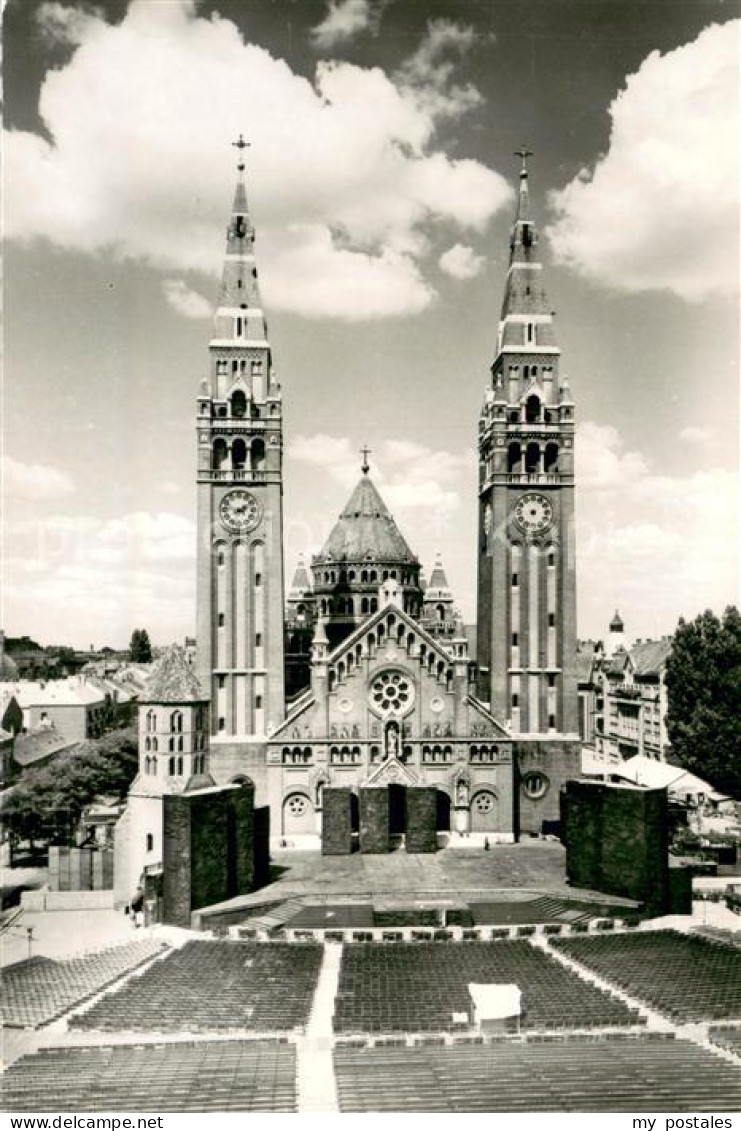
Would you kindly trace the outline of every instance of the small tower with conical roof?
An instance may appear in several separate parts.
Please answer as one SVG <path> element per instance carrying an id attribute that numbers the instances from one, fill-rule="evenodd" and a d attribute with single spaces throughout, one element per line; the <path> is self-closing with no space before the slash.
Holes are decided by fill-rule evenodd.
<path id="1" fill-rule="evenodd" d="M 450 640 L 455 636 L 457 613 L 455 608 L 454 599 L 442 562 L 441 556 L 438 552 L 429 582 L 424 593 L 421 623 L 430 634 L 439 640 Z"/>
<path id="2" fill-rule="evenodd" d="M 510 242 L 510 256 L 491 377 L 479 423 L 479 534 L 477 644 L 478 692 L 501 722 L 509 722 L 513 733 L 577 735 L 575 550 L 574 535 L 574 405 L 567 383 L 560 373 L 560 351 L 556 342 L 554 318 L 546 290 L 537 229 L 531 213 L 527 161 L 531 151 L 522 148 L 518 201 Z"/>
<path id="3" fill-rule="evenodd" d="M 627 651 L 629 647 L 623 620 L 618 610 L 616 610 L 609 624 L 609 633 L 606 651 L 606 656 L 611 657 L 621 650 Z"/>
<path id="4" fill-rule="evenodd" d="M 284 600 L 282 550 L 282 417 L 280 389 L 276 377 L 260 293 L 255 255 L 255 232 L 247 202 L 244 154 L 247 144 L 241 136 L 235 144 L 239 154 L 236 189 L 227 234 L 225 258 L 209 354 L 209 367 L 197 401 L 198 481 L 197 667 L 199 678 L 210 699 L 213 742 L 212 768 L 218 778 L 220 761 L 229 775 L 239 766 L 240 752 L 263 743 L 269 728 L 279 722 L 284 712 Z"/>

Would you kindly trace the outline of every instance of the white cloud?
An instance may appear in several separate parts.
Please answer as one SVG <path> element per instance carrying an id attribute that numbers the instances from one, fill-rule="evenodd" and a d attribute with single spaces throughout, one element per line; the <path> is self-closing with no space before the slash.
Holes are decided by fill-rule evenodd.
<path id="1" fill-rule="evenodd" d="M 77 624 L 104 626 L 108 639 L 97 642 L 125 645 L 135 624 L 146 624 L 155 640 L 168 640 L 191 631 L 194 608 L 194 563 L 197 533 L 192 521 L 173 513 L 135 512 L 106 520 L 84 515 L 58 515 L 45 520 L 24 519 L 8 525 L 12 551 L 5 563 L 6 609 L 23 611 L 23 624 L 17 627 L 45 641 L 61 641 L 84 645 L 90 642 L 77 636 Z"/>
<path id="2" fill-rule="evenodd" d="M 320 24 L 312 29 L 311 36 L 318 49 L 328 49 L 340 44 L 345 43 L 363 32 L 376 29 L 378 20 L 377 9 L 367 0 L 330 0 L 327 14 Z"/>
<path id="3" fill-rule="evenodd" d="M 38 464 L 28 464 L 5 455 L 2 462 L 3 492 L 7 500 L 54 500 L 74 494 L 74 483 L 69 475 L 52 467 Z"/>
<path id="4" fill-rule="evenodd" d="M 182 279 L 171 279 L 163 280 L 163 288 L 166 299 L 170 306 L 178 313 L 185 317 L 195 319 L 208 317 L 213 311 L 212 305 L 204 296 L 190 288 Z"/>
<path id="5" fill-rule="evenodd" d="M 470 247 L 459 244 L 455 244 L 442 255 L 439 260 L 439 266 L 442 271 L 456 279 L 465 280 L 473 278 L 481 273 L 485 265 L 485 257 L 479 255 Z"/>
<path id="6" fill-rule="evenodd" d="M 402 64 L 397 73 L 397 77 L 400 83 L 416 94 L 420 104 L 433 114 L 443 117 L 456 117 L 478 106 L 483 101 L 480 92 L 470 83 L 463 86 L 453 85 L 451 80 L 458 60 L 470 51 L 476 41 L 476 34 L 472 26 L 458 24 L 450 20 L 442 18 L 428 21 L 425 35 L 416 51 Z M 486 36 L 487 41 L 492 41 L 494 37 Z"/>
<path id="7" fill-rule="evenodd" d="M 468 34 L 438 30 L 426 64 L 409 69 L 405 78 L 341 62 L 319 62 L 312 82 L 261 47 L 244 43 L 234 23 L 217 15 L 201 19 L 187 0 L 159 4 L 133 0 L 123 21 L 113 26 L 92 15 L 66 29 L 79 45 L 67 63 L 45 75 L 38 110 L 51 141 L 23 130 L 6 133 L 6 235 L 22 241 L 42 237 L 66 249 L 145 260 L 171 277 L 187 271 L 218 272 L 235 157 L 227 142 L 244 128 L 244 106 L 250 107 L 249 191 L 257 225 L 263 294 L 267 305 L 309 315 L 365 319 L 417 312 L 434 301 L 434 289 L 424 276 L 422 260 L 439 232 L 481 230 L 512 197 L 507 181 L 477 161 L 451 159 L 436 143 L 440 122 L 465 112 L 473 102 L 449 85 L 450 61 L 437 62 Z"/>
<path id="8" fill-rule="evenodd" d="M 703 446 L 708 443 L 714 438 L 715 434 L 714 430 L 708 427 L 698 426 L 687 426 L 680 431 L 678 435 L 679 439 L 693 446 Z"/>
<path id="9" fill-rule="evenodd" d="M 706 607 L 720 608 L 736 599 L 738 574 L 739 488 L 737 474 L 717 467 L 673 476 L 656 473 L 641 453 L 625 449 L 613 427 L 586 423 L 577 430 L 577 557 L 582 619 L 595 631 L 612 607 L 632 608 L 639 621 L 628 630 L 641 635 L 671 631 L 680 612 L 692 616 Z"/>
<path id="10" fill-rule="evenodd" d="M 57 2 L 48 2 L 42 4 L 37 13 L 37 24 L 42 37 L 51 44 L 76 44 L 102 20 L 101 8 L 81 4 L 70 7 Z"/>
<path id="11" fill-rule="evenodd" d="M 413 441 L 386 439 L 370 454 L 371 476 L 391 509 L 428 511 L 441 508 L 449 514 L 460 506 L 460 478 L 472 465 L 473 453 L 456 454 L 443 450 L 436 450 Z M 288 449 L 289 459 L 320 467 L 334 480 L 349 489 L 360 477 L 360 456 L 348 438 L 320 434 L 312 436 L 297 435 Z"/>
<path id="12" fill-rule="evenodd" d="M 689 301 L 736 292 L 738 281 L 738 20 L 707 27 L 694 41 L 662 56 L 657 50 L 649 55 L 610 105 L 612 124 L 609 149 L 591 170 L 583 170 L 568 186 L 550 197 L 557 216 L 548 231 L 556 259 L 588 277 L 625 291 L 667 290 Z"/>

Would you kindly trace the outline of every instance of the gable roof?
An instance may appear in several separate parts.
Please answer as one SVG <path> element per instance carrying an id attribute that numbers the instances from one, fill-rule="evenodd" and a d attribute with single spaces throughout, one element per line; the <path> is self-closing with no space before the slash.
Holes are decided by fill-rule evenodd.
<path id="1" fill-rule="evenodd" d="M 417 563 L 417 558 L 411 551 L 374 484 L 365 473 L 359 481 L 322 549 L 313 561 L 329 560 L 339 562 L 343 560 Z"/>
<path id="2" fill-rule="evenodd" d="M 636 643 L 631 650 L 630 655 L 633 663 L 635 676 L 659 675 L 672 649 L 672 643 L 671 638 L 664 638 L 654 641 L 649 640 Z"/>

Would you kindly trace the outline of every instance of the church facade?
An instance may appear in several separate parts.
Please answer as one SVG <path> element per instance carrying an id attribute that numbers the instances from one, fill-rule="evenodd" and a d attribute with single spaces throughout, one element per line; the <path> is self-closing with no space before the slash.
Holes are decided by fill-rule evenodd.
<path id="1" fill-rule="evenodd" d="M 158 702 L 154 686 L 141 709 L 140 773 L 130 792 L 129 854 L 157 871 L 151 809 L 161 795 L 246 785 L 254 788 L 254 804 L 268 808 L 273 845 L 317 846 L 321 834 L 326 790 L 386 789 L 403 798 L 401 787 L 435 789 L 437 831 L 456 843 L 511 841 L 523 833 L 546 833 L 558 822 L 560 788 L 581 773 L 577 718 L 573 469 L 574 406 L 559 360 L 528 201 L 528 177 L 524 155 L 497 346 L 479 424 L 478 622 L 475 657 L 439 558 L 426 585 L 420 565 L 373 482 L 365 450 L 358 483 L 323 544 L 308 565 L 301 560 L 286 594 L 283 559 L 282 393 L 275 372 L 257 276 L 255 237 L 240 160 L 208 367 L 197 396 L 198 492 L 197 652 L 187 702 L 198 722 L 197 765 L 176 756 L 153 762 L 153 720 L 184 711 L 182 703 Z M 403 803 L 390 806 L 390 833 L 403 832 Z M 143 836 L 147 853 L 134 851 Z"/>

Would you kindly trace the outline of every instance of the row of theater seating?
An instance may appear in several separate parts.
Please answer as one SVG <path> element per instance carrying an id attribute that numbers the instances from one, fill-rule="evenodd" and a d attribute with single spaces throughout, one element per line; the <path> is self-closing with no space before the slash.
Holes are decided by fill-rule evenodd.
<path id="1" fill-rule="evenodd" d="M 523 1029 L 575 1029 L 635 1025 L 642 1021 L 637 1011 L 629 1009 L 621 1000 L 584 981 L 547 954 L 524 941 L 503 941 L 492 943 L 430 943 L 422 947 L 407 942 L 390 946 L 368 942 L 344 947 L 338 990 L 335 1001 L 334 1028 L 336 1032 L 446 1032 L 470 1026 L 472 1005 L 468 983 L 516 983 L 522 991 Z"/>
<path id="2" fill-rule="evenodd" d="M 235 1030 L 270 1032 L 291 1030 L 306 1023 L 309 1014 L 323 953 L 322 947 L 314 944 L 256 943 L 230 941 L 194 940 L 172 953 L 138 977 L 130 980 L 116 992 L 104 996 L 87 1011 L 70 1019 L 73 1027 L 86 1030 L 160 1032 L 188 1032 Z"/>
<path id="3" fill-rule="evenodd" d="M 3 1020 L 5 1025 L 27 1028 L 35 1028 L 51 1021 L 81 1002 L 97 993 L 128 972 L 159 954 L 163 949 L 162 943 L 145 939 L 63 960 L 55 960 L 43 957 L 33 957 L 5 968 L 3 975 Z"/>
<path id="4" fill-rule="evenodd" d="M 741 1057 L 741 1025 L 735 1026 L 715 1026 L 710 1029 L 709 1034 L 711 1041 L 719 1046 L 728 1050 Z"/>
<path id="5" fill-rule="evenodd" d="M 6 1072 L 3 1083 L 3 1109 L 15 1112 L 109 1112 L 113 1111 L 182 1112 L 230 1111 L 253 1112 L 296 1112 L 296 1057 L 294 1045 L 274 1041 L 217 1041 L 210 1042 L 103 1046 L 88 1048 L 51 1048 L 21 1058 Z"/>
<path id="6" fill-rule="evenodd" d="M 671 1111 L 741 1112 L 741 1069 L 688 1041 L 640 1038 L 626 1040 L 571 1038 L 554 1042 L 503 1042 L 489 1045 L 405 1048 L 401 1056 L 396 1048 L 335 1048 L 334 1061 L 339 1103 L 341 1112 L 610 1112 Z"/>
<path id="7" fill-rule="evenodd" d="M 680 1023 L 741 1017 L 741 950 L 725 943 L 698 936 L 666 930 L 602 936 L 593 935 L 551 940 L 551 945 L 637 998 Z"/>

